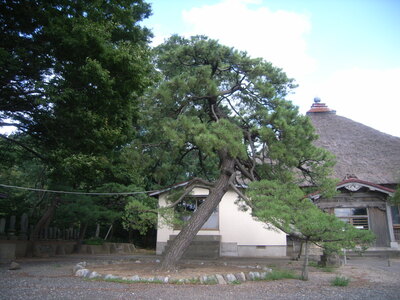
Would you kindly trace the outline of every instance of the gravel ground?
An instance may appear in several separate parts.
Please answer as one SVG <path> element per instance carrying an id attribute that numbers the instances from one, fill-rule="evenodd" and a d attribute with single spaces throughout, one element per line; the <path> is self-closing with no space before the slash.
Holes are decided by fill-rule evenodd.
<path id="1" fill-rule="evenodd" d="M 9 263 L 0 265 L 0 299 L 126 299 L 283 299 L 400 299 L 400 260 L 392 260 L 389 268 L 387 260 L 376 258 L 355 258 L 349 261 L 347 266 L 340 268 L 337 272 L 352 279 L 348 287 L 334 287 L 330 285 L 330 280 L 338 274 L 334 273 L 310 272 L 310 281 L 290 280 L 248 282 L 237 285 L 185 285 L 163 284 L 148 284 L 144 283 L 128 284 L 115 283 L 100 281 L 88 281 L 72 276 L 72 266 L 81 261 L 86 261 L 93 264 L 108 260 L 141 258 L 134 256 L 84 256 L 73 255 L 61 257 L 42 259 L 26 259 L 17 261 L 22 265 L 20 270 L 8 270 Z"/>

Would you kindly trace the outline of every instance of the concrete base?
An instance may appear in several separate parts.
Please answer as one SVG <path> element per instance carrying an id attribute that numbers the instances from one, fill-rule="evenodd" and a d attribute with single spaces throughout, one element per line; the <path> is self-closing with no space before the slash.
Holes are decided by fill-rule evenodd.
<path id="1" fill-rule="evenodd" d="M 76 241 L 50 241 L 35 241 L 33 247 L 33 255 L 36 257 L 49 257 L 57 255 L 67 255 L 73 253 L 76 247 Z M 133 253 L 135 249 L 134 245 L 127 243 L 105 243 L 102 245 L 81 245 L 79 253 L 84 254 L 101 254 L 124 253 Z M 8 240 L 4 241 L 0 241 L 0 260 L 4 260 L 7 261 L 26 256 L 29 241 L 15 240 Z"/>
<path id="2" fill-rule="evenodd" d="M 41 243 L 35 242 L 33 250 L 33 255 L 36 257 L 49 257 L 54 256 L 56 255 L 57 245 L 53 243 Z"/>
<path id="3" fill-rule="evenodd" d="M 263 257 L 272 256 L 279 257 L 286 256 L 286 245 L 237 245 L 237 243 L 221 243 L 221 256 L 230 257 Z"/>
<path id="4" fill-rule="evenodd" d="M 271 245 L 237 245 L 237 243 L 225 243 L 223 242 L 219 243 L 219 256 L 215 252 L 218 247 L 217 243 L 218 238 L 211 236 L 197 236 L 195 242 L 194 240 L 184 256 L 188 258 L 205 257 L 209 258 L 221 256 L 226 257 L 282 257 L 286 256 L 286 245 L 277 245 L 279 246 Z M 157 242 L 156 247 L 156 254 L 161 255 L 163 254 L 168 243 L 166 242 Z"/>
<path id="5" fill-rule="evenodd" d="M 220 254 L 220 256 L 235 257 L 239 256 L 238 247 L 237 243 L 221 243 Z"/>
<path id="6" fill-rule="evenodd" d="M 241 257 L 265 257 L 272 256 L 279 257 L 286 256 L 286 245 L 278 246 L 273 245 L 257 246 L 252 245 L 250 246 L 245 246 L 239 245 L 238 248 L 238 256 Z"/>
<path id="7" fill-rule="evenodd" d="M 1 243 L 0 246 L 0 262 L 3 263 L 8 263 L 16 258 L 15 251 L 16 253 L 16 245 L 13 243 Z"/>
<path id="8" fill-rule="evenodd" d="M 221 251 L 220 255 L 227 257 L 265 257 L 272 256 L 279 257 L 286 256 L 286 245 L 237 245 L 237 243 L 221 243 Z"/>
<path id="9" fill-rule="evenodd" d="M 191 243 L 183 255 L 183 258 L 218 258 L 220 255 L 220 235 L 197 235 Z M 177 236 L 175 235 L 171 235 L 169 241 L 164 244 L 157 243 L 157 254 L 165 252 L 166 249 L 174 238 Z"/>
<path id="10" fill-rule="evenodd" d="M 167 242 L 157 242 L 156 245 L 156 255 L 162 255 L 162 254 L 164 251 L 167 244 Z"/>

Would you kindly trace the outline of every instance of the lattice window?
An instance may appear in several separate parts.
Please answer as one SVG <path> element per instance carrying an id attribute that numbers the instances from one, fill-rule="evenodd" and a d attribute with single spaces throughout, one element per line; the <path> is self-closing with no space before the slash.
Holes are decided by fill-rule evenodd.
<path id="1" fill-rule="evenodd" d="M 400 241 L 400 211 L 399 206 L 391 206 L 392 220 L 393 229 L 395 238 L 395 240 Z"/>
<path id="2" fill-rule="evenodd" d="M 367 208 L 335 208 L 334 210 L 336 217 L 337 217 L 346 222 L 351 224 L 355 227 L 359 229 L 367 229 L 369 228 L 368 219 L 368 213 Z"/>

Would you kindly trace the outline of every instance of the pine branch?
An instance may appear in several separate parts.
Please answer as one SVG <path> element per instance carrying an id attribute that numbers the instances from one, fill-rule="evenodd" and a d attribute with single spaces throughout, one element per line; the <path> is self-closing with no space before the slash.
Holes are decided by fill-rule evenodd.
<path id="1" fill-rule="evenodd" d="M 28 147 L 22 143 L 14 139 L 8 137 L 2 134 L 0 134 L 0 137 L 8 141 L 10 141 L 16 144 L 21 147 L 27 151 L 31 153 L 42 160 L 44 161 L 48 160 L 46 158 L 34 150 Z"/>

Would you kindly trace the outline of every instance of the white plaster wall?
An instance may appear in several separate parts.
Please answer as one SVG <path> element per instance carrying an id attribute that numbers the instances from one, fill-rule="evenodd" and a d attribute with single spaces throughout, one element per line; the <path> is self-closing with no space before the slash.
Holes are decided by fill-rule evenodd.
<path id="1" fill-rule="evenodd" d="M 167 242 L 168 240 L 170 235 L 177 235 L 179 232 L 179 230 L 175 230 L 171 227 L 165 224 L 160 216 L 159 215 L 158 221 L 157 238 L 157 242 Z M 207 189 L 203 188 L 196 188 L 192 191 L 191 195 L 208 195 L 209 191 Z M 200 230 L 198 234 L 199 235 L 220 235 L 220 231 L 218 230 Z M 159 196 L 159 203 L 160 207 L 167 206 L 166 197 L 167 199 L 168 193 L 164 193 Z"/>
<path id="2" fill-rule="evenodd" d="M 221 235 L 221 243 L 237 243 L 238 246 L 242 245 L 251 246 L 263 245 L 270 246 L 286 246 L 286 236 L 284 233 L 275 231 L 270 229 L 266 229 L 266 225 L 253 219 L 249 212 L 240 211 L 238 206 L 234 203 L 237 198 L 237 194 L 232 191 L 228 191 L 224 196 L 219 206 L 219 230 L 200 230 L 198 235 Z M 170 235 L 175 235 L 180 232 L 164 224 L 159 217 L 157 236 L 157 242 L 167 242 Z M 192 194 L 197 195 L 208 195 L 208 189 L 195 188 Z M 159 206 L 166 206 L 166 193 L 160 195 L 159 200 Z"/>
<path id="3" fill-rule="evenodd" d="M 286 246 L 286 235 L 280 231 L 278 231 L 267 229 L 265 223 L 259 222 L 252 218 L 249 211 L 240 211 L 238 205 L 234 204 L 237 198 L 237 194 L 232 191 L 228 191 L 224 196 L 220 204 L 220 226 L 221 242 L 229 243 L 230 242 L 236 242 L 238 246 L 243 245 L 249 245 Z"/>

